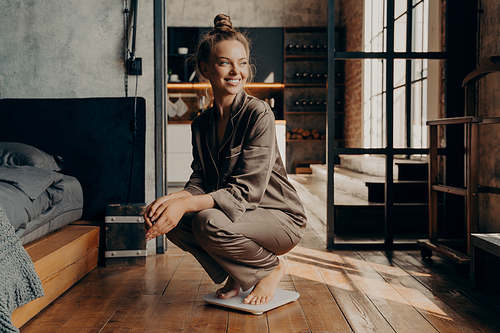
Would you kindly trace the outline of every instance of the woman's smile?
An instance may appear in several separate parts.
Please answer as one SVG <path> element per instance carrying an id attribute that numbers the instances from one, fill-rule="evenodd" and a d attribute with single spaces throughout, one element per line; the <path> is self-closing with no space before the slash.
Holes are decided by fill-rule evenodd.
<path id="1" fill-rule="evenodd" d="M 236 95 L 242 89 L 248 77 L 249 71 L 248 55 L 243 44 L 235 40 L 225 40 L 217 44 L 211 57 L 209 63 L 204 65 L 203 73 L 210 81 L 215 95 L 221 96 Z"/>
<path id="2" fill-rule="evenodd" d="M 241 79 L 226 79 L 227 82 L 232 85 L 235 86 L 239 85 L 239 84 L 241 81 Z"/>

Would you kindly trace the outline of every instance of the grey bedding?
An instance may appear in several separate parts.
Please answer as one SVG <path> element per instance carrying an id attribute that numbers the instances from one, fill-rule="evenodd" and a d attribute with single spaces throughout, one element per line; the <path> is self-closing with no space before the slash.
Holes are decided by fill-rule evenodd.
<path id="1" fill-rule="evenodd" d="M 30 221 L 25 229 L 20 228 L 15 232 L 21 239 L 23 245 L 35 240 L 66 225 L 71 222 L 76 221 L 82 216 L 83 206 L 83 194 L 81 185 L 75 177 L 64 175 L 59 185 L 63 187 L 63 195 L 61 201 L 54 205 L 52 205 L 50 209 L 46 210 L 35 218 Z M 49 188 L 49 192 L 53 190 Z"/>
<path id="2" fill-rule="evenodd" d="M 51 232 L 64 225 L 78 219 L 81 215 L 83 207 L 83 197 L 81 185 L 75 178 L 55 172 L 31 166 L 0 166 L 0 204 L 14 228 L 16 235 L 20 238 L 27 234 L 33 233 L 36 229 L 41 228 L 47 232 Z M 59 223 L 50 223 L 56 218 Z M 57 217 L 62 215 L 67 217 L 63 219 Z M 34 236 L 28 240 L 33 241 Z"/>

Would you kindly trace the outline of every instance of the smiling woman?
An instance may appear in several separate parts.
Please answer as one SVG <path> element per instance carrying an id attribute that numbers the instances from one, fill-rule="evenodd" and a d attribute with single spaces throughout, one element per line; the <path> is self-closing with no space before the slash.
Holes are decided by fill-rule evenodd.
<path id="1" fill-rule="evenodd" d="M 215 293 L 215 297 L 226 299 L 238 296 L 241 287 L 244 291 L 254 288 L 242 301 L 247 304 L 258 305 L 268 303 L 273 299 L 276 289 L 287 269 L 277 256 L 286 253 L 296 246 L 304 234 L 306 219 L 304 209 L 295 189 L 288 180 L 277 144 L 274 113 L 267 103 L 246 93 L 243 88 L 252 75 L 249 46 L 245 36 L 233 28 L 229 16 L 221 14 L 214 19 L 214 29 L 202 38 L 197 50 L 196 59 L 198 74 L 209 81 L 213 92 L 213 106 L 196 117 L 191 124 L 193 152 L 192 173 L 183 190 L 158 199 L 149 205 L 145 213 L 146 235 L 148 240 L 163 234 L 182 249 L 193 254 L 216 284 L 226 281 L 224 286 Z"/>

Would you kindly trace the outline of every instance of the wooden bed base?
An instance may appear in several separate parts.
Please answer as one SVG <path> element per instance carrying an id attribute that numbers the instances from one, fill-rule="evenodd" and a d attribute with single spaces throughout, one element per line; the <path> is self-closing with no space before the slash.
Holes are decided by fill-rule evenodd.
<path id="1" fill-rule="evenodd" d="M 37 273 L 41 279 L 45 294 L 45 296 L 35 300 L 15 310 L 12 315 L 12 322 L 16 327 L 20 327 L 28 321 L 97 266 L 99 238 L 99 227 L 82 225 L 68 225 L 31 243 L 27 244 L 25 248 L 32 259 Z"/>

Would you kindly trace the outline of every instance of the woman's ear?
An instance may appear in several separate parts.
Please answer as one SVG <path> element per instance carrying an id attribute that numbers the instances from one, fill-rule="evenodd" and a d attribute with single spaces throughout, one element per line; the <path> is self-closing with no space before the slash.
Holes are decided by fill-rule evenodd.
<path id="1" fill-rule="evenodd" d="M 201 62 L 200 65 L 201 70 L 201 74 L 206 78 L 209 79 L 209 75 L 208 68 L 207 64 L 205 62 Z"/>

